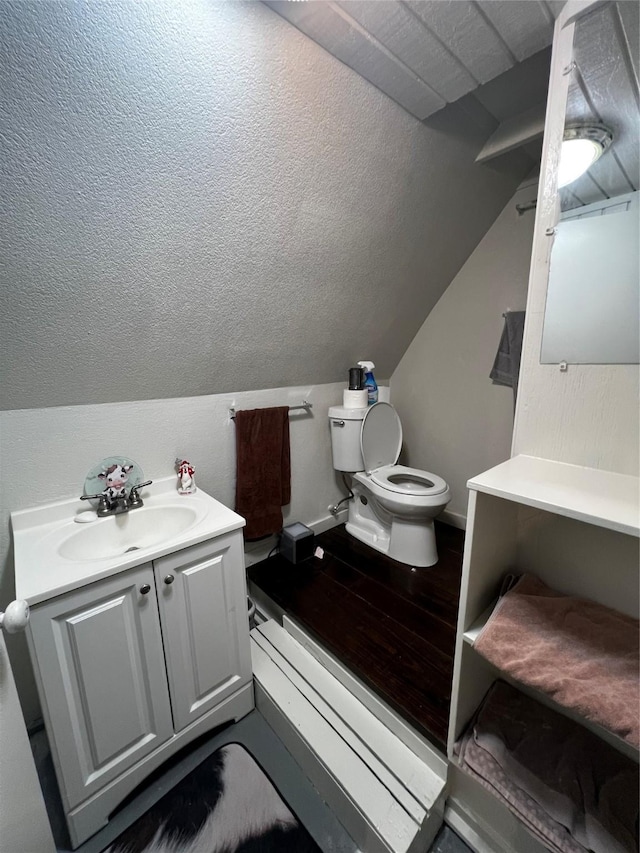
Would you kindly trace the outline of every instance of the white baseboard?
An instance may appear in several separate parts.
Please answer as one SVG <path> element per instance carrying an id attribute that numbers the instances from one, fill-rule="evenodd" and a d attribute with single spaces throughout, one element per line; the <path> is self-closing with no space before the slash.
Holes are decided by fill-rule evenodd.
<path id="1" fill-rule="evenodd" d="M 348 506 L 346 505 L 338 511 L 335 516 L 331 514 L 322 517 L 316 521 L 307 525 L 314 530 L 315 535 L 323 532 L 347 521 L 348 513 Z"/>
<path id="2" fill-rule="evenodd" d="M 279 538 L 275 535 L 267 539 L 256 542 L 245 543 L 245 566 L 248 567 L 266 559 L 277 544 Z M 348 505 L 344 505 L 335 515 L 329 513 L 312 522 L 303 522 L 314 531 L 316 535 L 346 522 L 348 517 Z M 466 530 L 466 517 L 462 514 L 445 510 L 437 517 L 440 521 L 462 530 Z"/>
<path id="3" fill-rule="evenodd" d="M 436 519 L 459 529 L 466 530 L 467 522 L 466 516 L 459 513 L 453 512 L 445 509 Z"/>
<path id="4" fill-rule="evenodd" d="M 278 543 L 278 536 L 274 535 L 258 542 L 251 542 L 245 543 L 244 551 L 245 557 L 245 567 L 249 567 L 266 559 Z M 313 522 L 303 522 L 314 531 L 316 535 L 321 533 L 333 527 L 346 522 L 348 514 L 348 507 L 344 506 L 335 516 L 328 514 Z"/>
<path id="5" fill-rule="evenodd" d="M 244 549 L 245 563 L 245 568 L 267 559 L 272 550 L 276 548 L 278 541 L 278 535 L 273 535 L 267 539 L 256 542 L 251 542 L 245 543 Z"/>

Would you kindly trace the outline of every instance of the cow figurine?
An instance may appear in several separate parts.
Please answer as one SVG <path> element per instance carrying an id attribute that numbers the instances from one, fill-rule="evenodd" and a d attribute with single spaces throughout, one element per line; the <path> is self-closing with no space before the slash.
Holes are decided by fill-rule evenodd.
<path id="1" fill-rule="evenodd" d="M 98 474 L 98 478 L 106 482 L 103 491 L 107 498 L 108 503 L 112 505 L 118 501 L 118 499 L 126 496 L 126 486 L 129 472 L 134 468 L 133 464 L 127 465 L 113 464 L 104 471 Z"/>
<path id="2" fill-rule="evenodd" d="M 177 459 L 176 464 L 178 471 L 179 484 L 178 489 L 178 493 L 184 495 L 195 493 L 197 486 L 196 488 L 194 477 L 195 470 L 191 464 L 186 460 L 181 460 Z"/>

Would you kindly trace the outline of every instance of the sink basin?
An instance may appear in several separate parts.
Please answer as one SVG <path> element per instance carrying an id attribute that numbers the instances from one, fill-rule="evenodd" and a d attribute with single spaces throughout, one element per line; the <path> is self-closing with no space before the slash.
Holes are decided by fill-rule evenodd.
<path id="1" fill-rule="evenodd" d="M 145 507 L 122 514 L 101 519 L 86 525 L 80 526 L 59 544 L 57 548 L 58 554 L 65 559 L 80 561 L 102 560 L 151 547 L 189 530 L 198 518 L 197 508 L 188 505 L 178 506 L 169 506 Z"/>
<path id="2" fill-rule="evenodd" d="M 195 493 L 186 496 L 177 494 L 175 475 L 157 480 L 141 494 L 145 506 L 122 514 L 100 518 L 88 511 L 85 504 L 75 498 L 14 512 L 10 516 L 14 538 L 16 597 L 25 600 L 30 606 L 101 579 L 238 529 L 244 525 L 244 519 L 199 488 Z"/>

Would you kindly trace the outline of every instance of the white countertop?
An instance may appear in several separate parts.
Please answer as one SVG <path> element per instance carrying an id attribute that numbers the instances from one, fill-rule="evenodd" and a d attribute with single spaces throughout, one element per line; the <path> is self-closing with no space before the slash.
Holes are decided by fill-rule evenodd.
<path id="1" fill-rule="evenodd" d="M 246 523 L 243 518 L 199 489 L 192 495 L 178 495 L 175 477 L 169 477 L 154 482 L 151 486 L 140 490 L 145 506 L 123 514 L 94 520 L 84 525 L 73 520 L 88 510 L 87 505 L 78 499 L 66 500 L 12 513 L 11 518 L 14 539 L 16 598 L 26 600 L 30 606 L 114 574 L 206 540 L 243 527 Z M 188 505 L 193 511 L 193 521 L 187 528 L 149 547 L 141 547 L 128 553 L 113 554 L 109 556 L 95 556 L 90 559 L 69 559 L 61 556 L 60 551 L 71 538 L 84 528 L 90 527 L 100 533 L 102 539 L 108 538 L 111 526 L 117 525 L 120 531 L 130 522 L 135 523 L 135 514 L 163 507 L 169 513 L 174 506 L 179 511 Z"/>

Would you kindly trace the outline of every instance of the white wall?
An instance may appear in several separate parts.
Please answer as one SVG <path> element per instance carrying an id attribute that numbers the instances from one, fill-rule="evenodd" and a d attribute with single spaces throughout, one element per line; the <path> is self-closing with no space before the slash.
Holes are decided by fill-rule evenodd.
<path id="1" fill-rule="evenodd" d="M 544 232 L 556 224 L 558 213 L 556 202 L 556 172 L 562 138 L 569 76 L 561 73 L 572 57 L 573 24 L 556 34 L 552 63 L 538 206 L 536 217 L 532 266 L 528 292 L 527 315 L 512 454 L 527 454 L 585 466 L 639 476 L 640 429 L 639 390 L 640 369 L 638 365 L 600 365 L 570 364 L 566 372 L 561 372 L 558 365 L 540 364 L 540 356 L 552 240 Z"/>
<path id="2" fill-rule="evenodd" d="M 388 376 L 426 315 L 494 219 L 524 173 L 475 163 L 475 156 L 496 122 L 478 107 L 473 114 L 454 104 L 424 125 L 262 3 L 163 0 L 102 2 L 22 0 L 0 3 L 0 47 L 4 60 L 0 105 L 3 151 L 0 166 L 4 250 L 0 297 L 0 337 L 4 345 L 0 408 L 13 409 L 187 396 L 341 380 L 352 362 L 373 356 L 382 374 Z"/>
<path id="3" fill-rule="evenodd" d="M 285 523 L 296 520 L 317 528 L 334 523 L 327 509 L 345 494 L 332 466 L 327 409 L 341 401 L 344 383 L 276 389 L 225 395 L 0 412 L 0 524 L 1 602 L 14 598 L 14 583 L 9 512 L 62 498 L 82 495 L 86 473 L 107 456 L 121 453 L 135 460 L 150 480 L 173 474 L 175 457 L 187 458 L 195 465 L 197 485 L 229 507 L 235 507 L 235 427 L 229 416 L 229 407 L 250 408 L 274 405 L 295 405 L 306 399 L 313 403 L 312 415 L 290 413 L 292 489 L 291 504 L 284 509 Z M 27 720 L 31 722 L 40 713 L 23 637 L 8 637 L 14 671 Z M 258 546 L 258 554 L 271 549 L 272 540 Z"/>
<path id="4" fill-rule="evenodd" d="M 525 308 L 534 220 L 533 211 L 519 215 L 514 205 L 527 202 L 536 196 L 536 182 L 526 181 L 506 206 L 429 315 L 391 377 L 392 400 L 401 417 L 404 435 L 404 458 L 408 464 L 441 475 L 451 487 L 452 498 L 447 511 L 461 523 L 466 515 L 468 493 L 465 485 L 469 478 L 509 458 L 513 423 L 513 393 L 510 388 L 493 385 L 489 377 L 504 323 L 502 313 L 507 310 L 521 310 Z"/>

